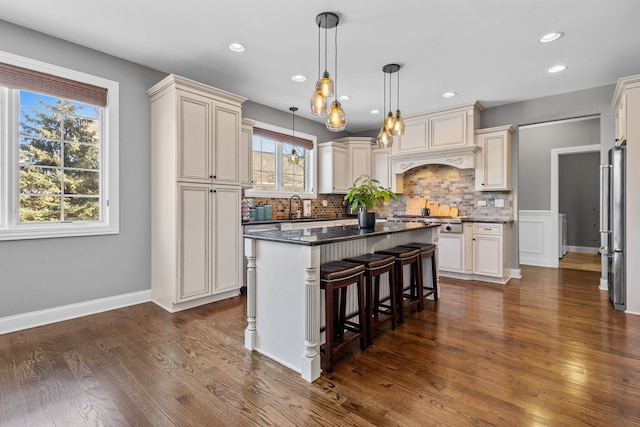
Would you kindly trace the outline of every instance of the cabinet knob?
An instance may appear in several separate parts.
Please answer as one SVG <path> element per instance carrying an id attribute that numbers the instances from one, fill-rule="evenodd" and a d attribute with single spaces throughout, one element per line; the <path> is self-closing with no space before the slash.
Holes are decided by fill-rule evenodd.
<path id="1" fill-rule="evenodd" d="M 214 190 L 212 189 L 210 189 L 210 193 L 213 193 Z"/>
<path id="2" fill-rule="evenodd" d="M 214 174 L 213 179 L 216 179 L 216 175 L 215 176 Z"/>
<path id="3" fill-rule="evenodd" d="M 210 175 L 209 178 L 212 179 L 215 177 L 212 175 Z"/>

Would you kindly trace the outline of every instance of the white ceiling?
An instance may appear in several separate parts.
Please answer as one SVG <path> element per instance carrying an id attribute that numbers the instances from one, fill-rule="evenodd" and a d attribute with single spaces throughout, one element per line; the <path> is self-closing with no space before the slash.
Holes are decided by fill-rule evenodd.
<path id="1" fill-rule="evenodd" d="M 189 0 L 178 2 L 155 0 L 111 0 L 102 2 L 82 0 L 0 0 L 0 19 L 45 33 L 169 73 L 180 74 L 244 96 L 255 102 L 288 112 L 290 106 L 300 107 L 299 115 L 315 120 L 322 120 L 309 112 L 309 102 L 318 72 L 318 30 L 314 19 L 318 13 L 331 10 L 340 16 L 338 31 L 338 92 L 352 97 L 342 103 L 348 118 L 347 131 L 354 132 L 378 128 L 384 114 L 373 116 L 368 111 L 383 108 L 383 64 L 400 63 L 400 108 L 405 116 L 420 112 L 479 100 L 486 107 L 615 83 L 619 77 L 640 73 L 640 0 L 403 0 L 399 1 L 357 0 L 302 1 L 298 0 Z M 551 31 L 563 31 L 565 36 L 552 44 L 539 44 L 536 39 Z M 230 42 L 241 42 L 248 48 L 241 55 L 227 49 Z M 568 70 L 550 75 L 547 68 L 566 63 Z M 303 83 L 294 83 L 289 78 L 295 74 L 304 74 L 309 78 Z M 459 95 L 445 100 L 441 94 L 454 90 Z M 328 69 L 333 76 L 332 59 Z"/>

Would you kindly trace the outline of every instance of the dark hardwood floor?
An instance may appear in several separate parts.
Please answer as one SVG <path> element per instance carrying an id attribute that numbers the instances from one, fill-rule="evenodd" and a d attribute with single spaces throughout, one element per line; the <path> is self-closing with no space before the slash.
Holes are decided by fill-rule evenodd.
<path id="1" fill-rule="evenodd" d="M 620 426 L 640 425 L 640 317 L 613 311 L 604 292 L 598 290 L 599 272 L 523 267 L 523 280 L 511 280 L 506 286 L 442 279 L 441 298 L 437 304 L 430 302 L 423 313 L 409 315 L 400 329 L 383 331 L 366 351 L 360 351 L 357 344 L 337 363 L 334 372 L 309 385 L 299 375 L 261 355 L 244 349 L 245 301 L 244 296 L 171 315 L 150 303 L 0 336 L 0 426 L 99 425 L 130 426 L 373 425 L 388 425 Z"/>

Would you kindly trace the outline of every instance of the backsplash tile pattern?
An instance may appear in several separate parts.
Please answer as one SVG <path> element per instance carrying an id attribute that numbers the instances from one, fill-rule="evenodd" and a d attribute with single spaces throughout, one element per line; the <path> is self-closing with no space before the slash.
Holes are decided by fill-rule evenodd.
<path id="1" fill-rule="evenodd" d="M 318 199 L 311 199 L 311 218 L 340 218 L 346 215 L 346 208 L 343 204 L 343 195 L 318 195 Z M 258 197 L 249 199 L 254 207 L 268 204 L 272 205 L 272 219 L 277 220 L 289 219 L 289 198 L 260 198 Z M 302 207 L 297 199 L 293 199 L 292 208 L 295 216 L 295 212 L 299 207 L 301 214 L 303 213 Z M 323 199 L 327 201 L 327 206 L 322 206 Z"/>
<path id="2" fill-rule="evenodd" d="M 401 215 L 405 213 L 406 201 L 408 197 L 426 197 L 431 201 L 436 201 L 442 204 L 446 204 L 459 209 L 459 215 L 475 218 L 483 218 L 501 220 L 513 220 L 513 194 L 509 192 L 485 192 L 475 191 L 475 169 L 460 169 L 445 165 L 428 165 L 410 170 L 404 174 L 404 194 L 400 195 L 397 200 L 392 200 L 389 205 L 376 208 L 376 212 L 381 216 Z M 495 199 L 504 199 L 504 207 L 495 207 Z M 478 206 L 478 201 L 485 200 L 487 206 Z"/>
<path id="3" fill-rule="evenodd" d="M 394 215 L 401 215 L 405 214 L 406 200 L 410 197 L 427 197 L 430 201 L 434 201 L 459 208 L 459 215 L 475 218 L 482 218 L 508 221 L 513 220 L 513 194 L 509 192 L 485 192 L 475 191 L 475 169 L 460 169 L 445 165 L 428 165 L 413 169 L 404 174 L 404 185 L 405 193 L 398 196 L 397 200 L 392 199 L 388 205 L 377 207 L 373 209 L 379 216 L 386 217 Z M 311 217 L 316 218 L 340 218 L 346 216 L 347 210 L 342 195 L 318 195 L 318 199 L 311 199 Z M 268 204 L 272 205 L 272 219 L 277 220 L 289 219 L 289 198 L 249 198 L 253 207 Z M 504 207 L 495 207 L 495 199 L 504 199 Z M 298 205 L 298 201 L 294 199 L 293 203 L 294 215 Z M 486 206 L 477 206 L 480 200 L 486 201 Z M 322 206 L 323 200 L 327 200 L 327 206 Z"/>

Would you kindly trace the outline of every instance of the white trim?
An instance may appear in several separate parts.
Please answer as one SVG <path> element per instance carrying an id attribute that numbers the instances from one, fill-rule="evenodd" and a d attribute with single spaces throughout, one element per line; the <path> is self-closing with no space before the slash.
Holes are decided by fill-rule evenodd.
<path id="1" fill-rule="evenodd" d="M 102 122 L 101 191 L 101 204 L 102 220 L 90 223 L 86 222 L 55 224 L 12 224 L 8 222 L 10 206 L 3 205 L 6 200 L 0 202 L 0 241 L 45 238 L 97 235 L 119 234 L 119 83 L 115 81 L 23 57 L 6 52 L 0 51 L 0 61 L 25 68 L 63 77 L 77 81 L 87 83 L 107 89 L 107 106 L 103 108 Z M 10 173 L 15 169 L 12 165 L 7 166 L 3 162 L 3 175 L 0 179 L 3 192 L 11 197 L 13 193 Z M 11 154 L 11 150 L 6 150 L 0 153 L 0 158 L 6 159 Z M 5 132 L 1 137 L 5 139 L 10 136 Z"/>
<path id="2" fill-rule="evenodd" d="M 521 279 L 522 277 L 522 272 L 520 268 L 514 269 L 513 268 L 509 271 L 511 271 L 511 278 L 514 279 Z"/>
<path id="3" fill-rule="evenodd" d="M 304 199 L 313 199 L 317 198 L 318 176 L 317 157 L 317 136 L 301 132 L 296 130 L 294 136 L 313 141 L 313 150 L 307 150 L 311 157 L 310 162 L 307 158 L 307 165 L 309 168 L 307 175 L 308 185 L 311 191 L 303 192 L 279 191 L 247 188 L 244 192 L 245 197 L 286 198 L 297 195 Z M 278 126 L 258 121 L 254 119 L 248 119 L 254 122 L 253 126 L 267 130 L 287 135 L 292 130 Z"/>
<path id="4" fill-rule="evenodd" d="M 559 155 L 595 152 L 600 153 L 602 147 L 598 144 L 592 145 L 586 145 L 551 149 L 551 169 L 550 200 L 551 224 L 552 230 L 558 230 L 559 198 Z M 557 269 L 559 265 L 558 261 L 559 257 L 558 250 L 559 243 L 558 242 L 559 237 L 558 233 L 550 233 L 552 248 L 552 265 L 549 266 Z"/>
<path id="5" fill-rule="evenodd" d="M 529 124 L 527 125 L 521 125 L 517 127 L 520 129 L 524 129 L 549 126 L 574 122 L 582 121 L 587 120 L 599 119 L 601 115 L 589 115 L 591 116 L 586 116 L 568 119 L 565 119 L 547 122 Z"/>
<path id="6" fill-rule="evenodd" d="M 596 254 L 600 252 L 600 248 L 593 247 L 575 246 L 567 246 L 568 253 L 569 252 L 574 252 L 583 253 Z"/>
<path id="7" fill-rule="evenodd" d="M 58 322 L 98 313 L 129 306 L 151 301 L 151 290 L 141 291 L 93 300 L 42 310 L 11 316 L 0 318 L 0 335 L 26 329 Z"/>
<path id="8" fill-rule="evenodd" d="M 518 213 L 519 218 L 518 222 L 519 232 L 519 254 L 520 264 L 547 267 L 552 267 L 554 261 L 552 258 L 551 235 L 555 234 L 551 225 L 551 213 L 547 210 L 520 210 Z M 555 260 L 556 265 L 558 260 Z"/>

